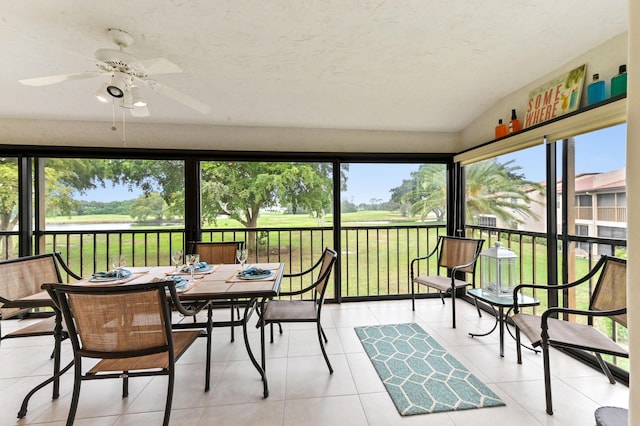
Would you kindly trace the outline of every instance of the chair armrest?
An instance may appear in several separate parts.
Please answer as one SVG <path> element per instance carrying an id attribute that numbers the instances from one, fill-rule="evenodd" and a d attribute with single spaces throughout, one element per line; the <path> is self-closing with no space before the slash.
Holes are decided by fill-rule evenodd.
<path id="1" fill-rule="evenodd" d="M 430 253 L 425 256 L 417 257 L 412 259 L 410 263 L 411 278 L 413 281 L 414 275 L 414 264 L 422 260 L 424 260 L 428 259 L 437 253 L 438 248 L 440 243 L 437 243 L 435 247 Z"/>
<path id="2" fill-rule="evenodd" d="M 321 257 L 320 259 L 316 261 L 316 263 L 306 270 L 299 272 L 284 274 L 283 273 L 283 278 L 287 278 L 298 277 L 306 275 L 314 271 L 317 267 L 321 265 L 323 259 Z"/>
<path id="3" fill-rule="evenodd" d="M 287 292 L 279 292 L 279 296 L 290 296 L 302 294 L 315 289 L 315 288 L 321 280 L 326 279 L 331 272 L 331 268 L 327 268 L 323 273 L 308 286 L 298 290 Z M 324 258 L 324 254 L 314 265 L 305 271 L 296 273 L 283 274 L 283 278 L 287 278 L 298 277 L 306 275 L 310 273 L 317 268 L 322 265 Z"/>
<path id="4" fill-rule="evenodd" d="M 316 282 L 315 282 L 310 285 L 306 287 L 299 290 L 287 292 L 280 291 L 278 295 L 281 296 L 290 296 L 302 294 L 307 292 L 311 290 L 316 286 Z"/>
<path id="5" fill-rule="evenodd" d="M 548 309 L 541 315 L 541 325 L 543 329 L 548 329 L 548 319 L 551 315 L 564 313 L 565 314 L 570 314 L 586 316 L 606 317 L 611 316 L 624 314 L 628 311 L 626 307 L 613 310 L 584 310 L 568 308 L 557 307 Z"/>
<path id="6" fill-rule="evenodd" d="M 537 289 L 547 291 L 557 291 L 567 289 L 583 283 L 591 279 L 603 267 L 606 256 L 602 256 L 599 262 L 590 270 L 588 274 L 575 281 L 567 283 L 554 285 L 526 284 L 521 284 L 515 287 L 513 291 L 514 309 L 514 313 L 518 313 L 518 300 L 517 296 L 521 288 L 526 288 Z"/>
<path id="7" fill-rule="evenodd" d="M 185 307 L 181 302 L 177 293 L 174 281 L 167 281 L 166 286 L 168 289 L 171 296 L 171 300 L 174 306 L 179 313 L 186 316 L 192 316 L 196 315 L 197 311 L 196 309 L 190 309 Z"/>
<path id="8" fill-rule="evenodd" d="M 477 261 L 477 257 L 471 261 L 465 264 L 457 265 L 452 268 L 451 267 L 451 272 L 452 276 L 456 274 L 459 269 L 462 269 L 468 267 L 472 265 Z"/>
<path id="9" fill-rule="evenodd" d="M 58 263 L 63 269 L 63 270 L 73 278 L 77 280 L 81 280 L 82 278 L 70 269 L 66 263 L 64 261 L 60 252 L 54 252 L 54 254 L 55 258 Z"/>

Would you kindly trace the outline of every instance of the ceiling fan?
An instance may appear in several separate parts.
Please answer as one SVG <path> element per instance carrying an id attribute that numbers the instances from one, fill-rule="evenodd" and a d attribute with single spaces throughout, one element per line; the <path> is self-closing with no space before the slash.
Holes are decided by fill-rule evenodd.
<path id="1" fill-rule="evenodd" d="M 111 101 L 118 102 L 121 107 L 130 110 L 132 116 L 143 117 L 150 115 L 141 87 L 147 87 L 155 91 L 204 114 L 210 113 L 211 108 L 197 99 L 149 78 L 150 75 L 173 73 L 181 73 L 182 69 L 177 65 L 164 58 L 158 58 L 142 60 L 124 50 L 135 41 L 131 35 L 121 29 L 109 28 L 108 33 L 118 49 L 105 48 L 97 50 L 94 54 L 96 61 L 97 70 L 59 75 L 48 76 L 19 80 L 20 83 L 31 86 L 42 86 L 60 83 L 69 80 L 85 79 L 104 76 L 108 77 L 108 81 L 104 82 L 95 94 L 97 99 L 106 103 Z"/>

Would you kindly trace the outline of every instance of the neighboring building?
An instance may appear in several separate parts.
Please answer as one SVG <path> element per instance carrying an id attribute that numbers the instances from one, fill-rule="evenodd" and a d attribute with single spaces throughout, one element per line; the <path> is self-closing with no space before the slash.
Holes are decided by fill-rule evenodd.
<path id="1" fill-rule="evenodd" d="M 626 168 L 602 173 L 585 173 L 576 175 L 574 203 L 575 225 L 574 235 L 581 236 L 591 236 L 603 238 L 627 239 L 627 207 Z M 546 232 L 546 217 L 545 213 L 546 205 L 544 193 L 537 191 L 529 195 L 537 202 L 531 205 L 532 212 L 538 216 L 538 220 L 523 217 L 524 223 L 503 223 L 494 216 L 484 215 L 477 220 L 477 225 L 492 226 L 537 232 Z M 560 230 L 562 218 L 561 211 L 562 181 L 558 180 L 556 185 L 558 201 L 558 226 Z M 597 254 L 610 254 L 607 246 L 600 246 Z M 587 244 L 578 244 L 577 250 L 586 250 Z"/>
<path id="2" fill-rule="evenodd" d="M 603 173 L 583 174 L 576 176 L 575 187 L 575 235 L 582 236 L 593 236 L 602 238 L 627 239 L 627 215 L 626 170 L 622 168 L 614 171 Z M 608 246 L 598 246 L 598 254 L 612 254 Z M 583 248 L 579 243 L 578 249 L 586 249 L 586 243 Z"/>

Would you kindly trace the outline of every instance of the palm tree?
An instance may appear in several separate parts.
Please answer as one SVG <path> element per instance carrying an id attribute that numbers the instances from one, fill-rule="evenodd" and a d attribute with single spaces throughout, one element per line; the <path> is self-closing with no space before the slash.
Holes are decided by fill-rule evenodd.
<path id="1" fill-rule="evenodd" d="M 521 167 L 513 164 L 513 160 L 502 164 L 494 158 L 466 166 L 466 218 L 468 223 L 475 223 L 479 215 L 493 215 L 504 223 L 516 222 L 523 223 L 525 218 L 539 219 L 531 208 L 531 203 L 538 203 L 530 196 L 536 191 L 544 192 L 544 187 L 538 183 L 529 181 L 520 173 Z M 392 191 L 403 191 L 401 201 L 410 203 L 409 214 L 425 219 L 431 213 L 435 215 L 438 221 L 444 220 L 446 209 L 446 171 L 444 165 L 434 164 L 428 164 L 420 167 L 412 176 L 410 183 L 405 181 L 401 187 L 393 189 Z"/>

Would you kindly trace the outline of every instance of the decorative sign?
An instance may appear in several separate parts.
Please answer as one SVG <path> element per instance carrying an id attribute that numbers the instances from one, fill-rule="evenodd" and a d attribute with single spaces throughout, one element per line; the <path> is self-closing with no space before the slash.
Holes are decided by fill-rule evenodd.
<path id="1" fill-rule="evenodd" d="M 527 110 L 524 122 L 524 128 L 529 127 L 549 120 L 577 110 L 580 105 L 580 100 L 584 81 L 586 64 L 575 69 L 531 91 L 530 90 Z"/>

